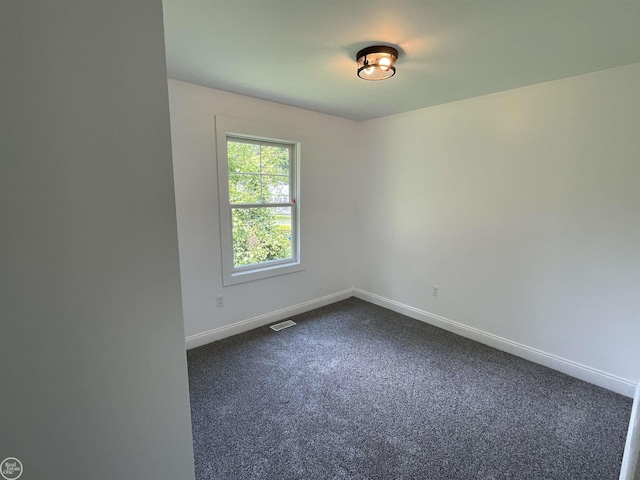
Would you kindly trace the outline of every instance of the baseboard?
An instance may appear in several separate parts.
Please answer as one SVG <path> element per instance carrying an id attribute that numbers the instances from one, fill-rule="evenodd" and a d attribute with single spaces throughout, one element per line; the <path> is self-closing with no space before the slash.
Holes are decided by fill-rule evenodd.
<path id="1" fill-rule="evenodd" d="M 354 294 L 353 289 L 350 288 L 345 290 L 289 307 L 230 324 L 207 331 L 186 337 L 185 341 L 187 350 L 201 346 L 227 337 L 241 333 L 309 311 L 324 306 L 349 298 Z"/>
<path id="2" fill-rule="evenodd" d="M 636 386 L 635 382 L 589 367 L 555 355 L 530 347 L 431 313 L 358 289 L 353 289 L 353 295 L 361 299 L 424 322 L 497 349 L 556 370 L 574 377 L 616 392 L 629 397 L 633 397 Z"/>
<path id="3" fill-rule="evenodd" d="M 629 426 L 626 441 L 619 480 L 636 480 L 640 479 L 640 383 L 636 388 Z"/>
<path id="4" fill-rule="evenodd" d="M 349 288 L 342 291 L 279 310 L 261 315 L 186 337 L 186 348 L 191 349 L 234 335 L 297 315 L 353 296 L 454 333 L 478 342 L 545 366 L 629 397 L 633 397 L 637 383 L 599 370 L 492 334 L 463 324 L 360 289 Z"/>

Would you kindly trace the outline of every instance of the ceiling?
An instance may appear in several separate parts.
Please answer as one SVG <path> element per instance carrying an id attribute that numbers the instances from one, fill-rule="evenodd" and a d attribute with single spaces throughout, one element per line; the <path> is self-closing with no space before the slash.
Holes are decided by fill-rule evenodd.
<path id="1" fill-rule="evenodd" d="M 166 47 L 169 77 L 175 79 L 355 120 L 365 120 L 628 64 L 640 62 L 640 0 L 325 0 L 164 0 Z M 396 76 L 381 82 L 367 82 L 356 77 L 355 54 L 363 47 L 377 44 L 393 45 L 400 50 Z"/>

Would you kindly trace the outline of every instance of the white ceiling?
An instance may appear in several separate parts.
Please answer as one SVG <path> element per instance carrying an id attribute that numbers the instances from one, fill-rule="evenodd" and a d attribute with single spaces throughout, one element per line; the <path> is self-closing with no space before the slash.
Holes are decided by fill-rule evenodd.
<path id="1" fill-rule="evenodd" d="M 636 0 L 330 0 L 164 0 L 165 29 L 168 73 L 171 78 L 356 120 L 364 120 L 628 64 L 640 61 L 640 1 Z M 395 77 L 381 82 L 367 82 L 356 77 L 355 55 L 360 48 L 375 44 L 386 44 L 398 47 L 400 54 Z"/>

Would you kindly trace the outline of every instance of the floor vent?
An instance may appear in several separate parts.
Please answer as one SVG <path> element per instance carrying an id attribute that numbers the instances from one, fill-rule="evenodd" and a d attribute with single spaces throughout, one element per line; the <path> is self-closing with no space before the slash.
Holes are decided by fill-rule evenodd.
<path id="1" fill-rule="evenodd" d="M 279 331 L 286 328 L 296 325 L 296 323 L 290 320 L 289 320 L 276 324 L 272 325 L 269 327 L 275 331 Z"/>

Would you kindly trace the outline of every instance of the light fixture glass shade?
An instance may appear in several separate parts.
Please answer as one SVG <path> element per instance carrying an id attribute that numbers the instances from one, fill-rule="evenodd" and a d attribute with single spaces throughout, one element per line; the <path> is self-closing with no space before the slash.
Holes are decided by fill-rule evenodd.
<path id="1" fill-rule="evenodd" d="M 387 46 L 372 46 L 359 51 L 357 55 L 357 75 L 361 78 L 367 80 L 383 80 L 392 77 L 396 71 L 394 65 L 398 57 L 398 52 L 395 48 Z"/>

